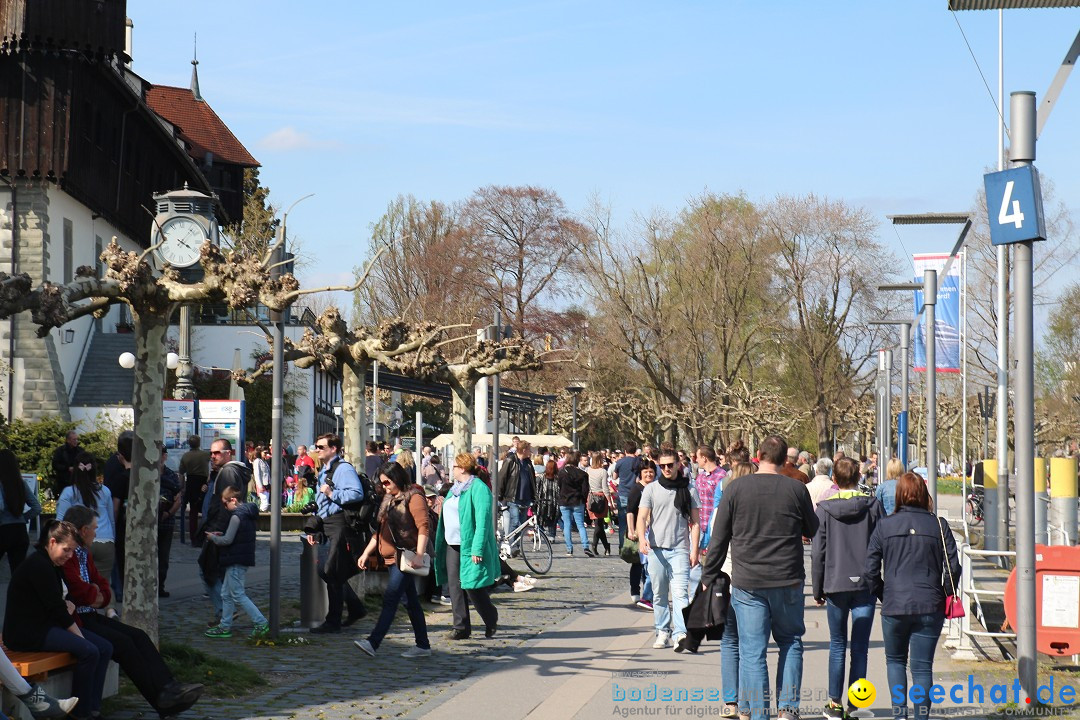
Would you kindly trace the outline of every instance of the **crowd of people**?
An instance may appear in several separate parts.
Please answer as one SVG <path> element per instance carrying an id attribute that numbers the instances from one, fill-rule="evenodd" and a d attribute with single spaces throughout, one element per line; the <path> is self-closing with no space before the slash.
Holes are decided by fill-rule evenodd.
<path id="1" fill-rule="evenodd" d="M 889 687 L 907 691 L 909 667 L 913 685 L 931 687 L 934 652 L 961 571 L 955 542 L 946 522 L 936 516 L 924 480 L 892 458 L 886 465 L 884 477 L 877 483 L 877 458 L 815 458 L 774 435 L 764 439 L 754 457 L 740 440 L 724 450 L 703 446 L 688 454 L 666 443 L 657 447 L 627 443 L 621 452 L 603 453 L 589 463 L 607 469 L 607 477 L 594 473 L 617 519 L 620 553 L 629 563 L 630 602 L 653 612 L 654 649 L 673 648 L 676 653 L 695 653 L 702 638 L 686 626 L 698 592 L 707 600 L 720 591 L 727 600 L 720 646 L 723 716 L 757 720 L 767 717 L 770 692 L 766 654 L 770 636 L 776 641 L 779 658 L 772 699 L 780 719 L 796 720 L 800 708 L 804 622 L 805 546 L 810 545 L 811 595 L 817 606 L 825 606 L 830 636 L 826 719 L 843 720 L 853 711 L 846 688 L 866 675 L 870 637 L 875 615 L 880 612 Z M 926 719 L 931 701 L 925 694 L 915 705 L 915 718 Z M 894 717 L 906 716 L 908 708 L 891 693 Z M 579 461 L 575 454 L 567 454 L 566 463 Z"/>
<path id="2" fill-rule="evenodd" d="M 328 432 L 287 459 L 282 502 L 309 515 L 304 540 L 317 549 L 319 577 L 326 583 L 329 611 L 312 633 L 337 634 L 367 614 L 348 580 L 360 572 L 387 572 L 380 615 L 366 636 L 353 642 L 361 652 L 375 657 L 401 603 L 405 604 L 415 643 L 401 655 L 414 659 L 432 654 L 421 600 L 452 605 L 451 641 L 471 637 L 474 609 L 489 639 L 498 632 L 499 612 L 491 591 L 501 584 L 524 593 L 536 580 L 514 571 L 500 555 L 492 507 L 499 502 L 506 532 L 532 517 L 553 541 L 560 529 L 567 556 L 617 553 L 629 563 L 630 602 L 653 613 L 654 648 L 695 653 L 702 637 L 686 626 L 696 598 L 720 589 L 727 602 L 720 644 L 723 716 L 762 720 L 770 697 L 766 655 L 770 634 L 779 648 L 775 706 L 783 720 L 797 719 L 800 703 L 806 545 L 810 545 L 811 597 L 826 610 L 830 634 L 827 719 L 843 720 L 852 712 L 845 689 L 866 674 L 870 633 L 879 612 L 890 687 L 906 687 L 909 666 L 913 683 L 929 688 L 936 642 L 961 569 L 949 526 L 935 516 L 924 481 L 891 458 L 879 480 L 877 458 L 818 458 L 770 435 L 753 454 L 740 440 L 723 450 L 702 445 L 692 452 L 628 442 L 618 451 L 533 448 L 515 436 L 493 479 L 483 448 L 457 454 L 450 463 L 426 446 L 419 454 L 419 474 L 412 451 L 369 442 L 358 467 L 343 458 L 340 437 Z M 122 559 L 122 514 L 128 488 L 115 480 L 130 464 L 131 438 L 122 436 L 101 484 L 94 459 L 69 440 L 54 458 L 64 469 L 56 520 L 45 528 L 35 552 L 28 559 L 24 516 L 0 508 L 0 548 L 14 568 L 4 638 L 13 649 L 63 649 L 78 657 L 76 717 L 90 717 L 98 710 L 104 663 L 114 657 L 164 718 L 190 707 L 202 689 L 177 684 L 143 634 L 122 624 L 111 609 Z M 214 613 L 205 636 L 228 639 L 237 610 L 247 613 L 253 638 L 267 634 L 267 620 L 245 592 L 245 573 L 255 562 L 256 516 L 269 508 L 271 447 L 254 445 L 238 458 L 229 441 L 218 437 L 205 452 L 193 436 L 175 474 L 162 464 L 161 534 L 163 596 L 173 519 L 183 501 L 188 508 L 192 542 L 201 546 L 199 566 Z M 24 506 L 4 475 L 3 508 Z M 927 718 L 930 700 L 915 703 L 916 718 Z M 69 701 L 44 698 L 44 714 Z M 0 471 L 14 460 L 0 451 Z"/>

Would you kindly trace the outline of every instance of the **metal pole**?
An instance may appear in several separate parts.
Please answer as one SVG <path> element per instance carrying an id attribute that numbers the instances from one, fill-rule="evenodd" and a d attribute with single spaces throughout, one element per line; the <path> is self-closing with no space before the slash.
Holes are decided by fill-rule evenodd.
<path id="1" fill-rule="evenodd" d="M 962 377 L 961 399 L 962 403 L 962 451 L 960 465 L 963 476 L 964 492 L 962 496 L 966 497 L 966 487 L 969 477 L 967 468 L 968 458 L 968 402 L 967 385 L 968 375 L 967 352 L 968 333 L 967 320 L 967 251 L 965 247 L 961 260 L 961 331 L 962 343 L 961 347 Z"/>
<path id="2" fill-rule="evenodd" d="M 1037 666 L 1035 549 L 1035 485 L 1033 337 L 1033 242 L 1029 240 L 1015 244 L 1014 259 L 1016 370 L 1015 382 L 1014 446 L 1017 484 L 1016 489 L 1016 584 L 1018 676 L 1022 688 L 1029 698 L 1036 698 Z M 1036 106 L 1034 92 L 1024 91 L 1011 93 L 1010 117 L 1012 122 L 1010 157 L 1018 166 L 1029 165 L 1035 160 L 1036 133 Z"/>
<path id="3" fill-rule="evenodd" d="M 996 329 L 997 383 L 996 440 L 997 491 L 1000 499 L 995 531 L 987 533 L 987 548 L 1008 551 L 1010 547 L 1009 526 L 1009 515 L 1010 511 L 1008 433 L 1009 297 L 1009 250 L 1007 245 L 998 245 L 997 250 L 997 325 Z M 1005 169 L 1005 144 L 1003 57 L 1003 14 L 999 9 L 999 33 L 998 102 L 999 110 L 997 124 L 998 171 Z M 996 541 L 996 547 L 991 547 L 991 541 Z M 1002 566 L 1007 562 L 1002 558 Z"/>
<path id="4" fill-rule="evenodd" d="M 272 422 L 271 433 L 272 439 L 270 528 L 270 637 L 277 637 L 280 627 L 281 540 L 281 496 L 283 432 L 282 406 L 283 402 L 284 332 L 283 313 L 274 311 L 271 315 L 273 339 L 272 406 Z M 272 277 L 279 277 L 282 269 L 281 263 L 285 259 L 284 242 L 286 235 L 286 215 L 279 227 L 278 246 L 275 255 Z"/>
<path id="5" fill-rule="evenodd" d="M 553 406 L 550 400 L 547 404 L 547 424 L 548 428 L 547 433 L 549 434 L 553 434 Z"/>
<path id="6" fill-rule="evenodd" d="M 193 368 L 190 351 L 191 331 L 191 305 L 182 305 L 180 309 L 178 352 L 179 360 L 176 372 L 176 382 L 173 395 L 177 399 L 195 399 L 195 392 L 193 382 Z"/>
<path id="7" fill-rule="evenodd" d="M 499 374 L 494 374 L 491 380 L 492 412 L 492 451 L 491 472 L 493 495 L 492 509 L 493 517 L 493 528 L 497 528 L 499 524 L 499 493 L 498 480 L 501 457 L 499 446 L 499 431 L 500 383 Z M 489 330 L 489 339 L 498 342 L 502 332 L 501 311 L 497 308 L 494 312 L 494 324 Z"/>
<path id="8" fill-rule="evenodd" d="M 911 323 L 903 323 L 901 327 L 901 340 L 900 344 L 902 359 L 901 384 L 901 408 L 898 419 L 898 432 L 899 456 L 906 473 L 908 468 L 909 436 L 909 387 Z"/>
<path id="9" fill-rule="evenodd" d="M 924 280 L 923 291 L 926 319 L 925 345 L 926 349 L 926 430 L 927 486 L 934 508 L 937 508 L 937 451 L 936 432 L 937 428 L 936 409 L 936 319 L 937 271 L 933 269 L 924 270 Z"/>
<path id="10" fill-rule="evenodd" d="M 416 484 L 423 485 L 422 476 L 422 461 L 423 439 L 423 417 L 422 412 L 417 411 L 415 417 L 415 447 L 414 460 L 416 476 Z"/>
<path id="11" fill-rule="evenodd" d="M 577 427 L 577 409 L 578 405 L 576 392 L 572 392 L 572 441 L 574 449 L 578 450 Z"/>
<path id="12" fill-rule="evenodd" d="M 378 375 L 379 365 L 378 361 L 374 361 L 373 368 L 373 390 L 372 413 L 372 439 L 378 441 L 377 421 L 378 417 L 378 400 L 377 396 L 378 390 Z"/>

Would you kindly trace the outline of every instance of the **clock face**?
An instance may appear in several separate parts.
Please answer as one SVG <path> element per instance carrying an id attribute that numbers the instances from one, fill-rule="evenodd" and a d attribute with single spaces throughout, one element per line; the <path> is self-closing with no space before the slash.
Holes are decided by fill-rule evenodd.
<path id="1" fill-rule="evenodd" d="M 162 227 L 160 245 L 158 252 L 161 258 L 172 266 L 182 268 L 191 266 L 198 262 L 200 254 L 200 247 L 206 239 L 206 234 L 201 225 L 193 219 L 186 217 L 178 217 L 168 220 Z"/>

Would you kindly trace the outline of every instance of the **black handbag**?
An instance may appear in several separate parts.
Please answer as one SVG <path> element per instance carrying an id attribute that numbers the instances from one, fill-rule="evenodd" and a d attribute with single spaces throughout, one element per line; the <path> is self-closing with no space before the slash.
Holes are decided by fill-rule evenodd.
<path id="1" fill-rule="evenodd" d="M 590 496 L 588 509 L 594 516 L 601 517 L 607 515 L 608 511 L 608 503 L 606 497 L 600 493 L 594 493 Z"/>

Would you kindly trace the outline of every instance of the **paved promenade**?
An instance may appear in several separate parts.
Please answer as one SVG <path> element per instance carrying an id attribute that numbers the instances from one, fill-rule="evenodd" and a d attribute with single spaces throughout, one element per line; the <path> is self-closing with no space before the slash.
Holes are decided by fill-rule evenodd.
<path id="1" fill-rule="evenodd" d="M 374 660 L 353 647 L 352 640 L 365 636 L 374 621 L 374 612 L 341 635 L 319 636 L 301 633 L 309 642 L 299 646 L 255 647 L 240 635 L 250 629 L 246 617 L 236 620 L 237 637 L 212 641 L 201 635 L 210 612 L 195 570 L 195 550 L 175 543 L 169 585 L 172 596 L 162 601 L 162 637 L 240 661 L 258 669 L 269 683 L 238 699 L 206 698 L 184 717 L 238 720 L 342 720 L 355 718 L 548 719 L 620 716 L 718 717 L 721 702 L 630 700 L 638 692 L 648 699 L 653 692 L 719 688 L 719 643 L 706 643 L 696 657 L 652 648 L 652 614 L 630 606 L 626 579 L 628 566 L 617 558 L 564 557 L 560 541 L 552 570 L 531 593 L 498 592 L 494 598 L 501 614 L 498 637 L 487 641 L 479 631 L 468 641 L 452 642 L 445 637 L 450 627 L 449 607 L 425 606 L 434 653 L 429 659 L 405 660 L 398 655 L 413 644 L 407 620 L 402 612 Z M 802 717 L 818 717 L 827 695 L 828 633 L 825 611 L 807 598 Z M 967 686 L 969 673 L 981 684 L 1011 683 L 1016 671 L 1010 663 L 960 663 L 949 660 L 949 651 L 939 648 L 935 682 Z M 298 619 L 300 537 L 287 535 L 283 545 L 283 626 Z M 875 717 L 890 717 L 880 625 L 876 620 L 871 645 L 868 678 L 877 688 L 877 700 L 871 708 Z M 264 611 L 268 610 L 268 538 L 260 533 L 258 566 L 249 573 L 249 593 Z M 108 717 L 112 720 L 155 717 L 147 704 L 136 693 L 113 701 Z M 1007 702 L 968 703 L 965 699 L 935 707 L 934 715 L 986 716 Z M 1068 672 L 1058 672 L 1054 683 L 1080 685 Z M 775 650 L 770 651 L 770 664 L 775 667 Z"/>

